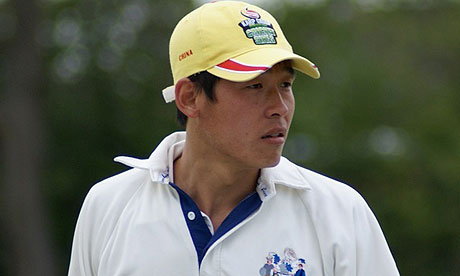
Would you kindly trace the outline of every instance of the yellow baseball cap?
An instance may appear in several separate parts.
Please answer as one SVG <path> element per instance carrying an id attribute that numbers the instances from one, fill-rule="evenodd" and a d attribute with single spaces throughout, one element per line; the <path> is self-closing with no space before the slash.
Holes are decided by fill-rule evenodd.
<path id="1" fill-rule="evenodd" d="M 205 4 L 189 13 L 179 21 L 172 33 L 169 46 L 170 64 L 175 84 L 181 79 L 203 71 L 207 71 L 216 76 L 227 80 L 240 82 L 250 80 L 267 71 L 274 65 L 284 60 L 292 60 L 293 68 L 315 79 L 321 77 L 318 68 L 309 60 L 294 53 L 275 18 L 263 9 L 253 5 L 237 1 L 219 1 Z M 175 98 L 175 89 L 174 85 L 163 89 L 163 95 L 166 102 L 172 102 Z"/>

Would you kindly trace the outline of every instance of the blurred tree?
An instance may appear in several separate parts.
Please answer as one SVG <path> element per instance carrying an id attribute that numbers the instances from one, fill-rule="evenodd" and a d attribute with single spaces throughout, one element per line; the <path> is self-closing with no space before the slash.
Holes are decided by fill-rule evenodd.
<path id="1" fill-rule="evenodd" d="M 43 75 L 41 70 L 42 64 L 35 39 L 39 17 L 38 3 L 34 0 L 18 0 L 13 2 L 16 21 L 16 29 L 13 37 L 7 47 L 5 65 L 5 89 L 2 98 L 1 129 L 2 136 L 1 143 L 3 168 L 2 175 L 3 181 L 1 196 L 1 202 L 3 206 L 2 227 L 2 238 L 8 253 L 7 271 L 9 275 L 27 276 L 34 275 L 57 275 L 55 258 L 49 229 L 48 218 L 42 194 L 42 173 L 45 149 L 44 134 L 42 85 Z"/>

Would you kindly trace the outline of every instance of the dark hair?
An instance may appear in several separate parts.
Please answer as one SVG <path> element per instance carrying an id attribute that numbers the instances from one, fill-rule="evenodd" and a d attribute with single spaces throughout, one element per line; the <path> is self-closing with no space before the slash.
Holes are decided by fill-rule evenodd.
<path id="1" fill-rule="evenodd" d="M 210 101 L 215 101 L 214 88 L 215 84 L 220 78 L 206 71 L 203 71 L 188 77 L 195 85 L 195 89 L 199 92 L 204 91 L 206 95 Z M 185 127 L 187 122 L 187 116 L 177 109 L 177 114 L 176 119 L 180 126 Z"/>

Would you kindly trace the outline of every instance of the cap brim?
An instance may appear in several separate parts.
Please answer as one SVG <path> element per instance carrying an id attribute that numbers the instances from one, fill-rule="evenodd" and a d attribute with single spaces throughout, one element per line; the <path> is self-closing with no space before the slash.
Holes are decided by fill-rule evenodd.
<path id="1" fill-rule="evenodd" d="M 286 50 L 278 48 L 260 48 L 240 55 L 232 58 L 207 70 L 210 73 L 214 75 L 227 80 L 239 82 L 251 80 L 270 69 L 271 67 L 280 62 L 286 60 L 291 60 L 293 69 L 297 70 L 315 79 L 319 78 L 320 74 L 317 66 L 307 59 L 303 57 Z M 163 89 L 163 96 L 166 102 L 171 102 L 175 100 L 175 85 Z"/>
<path id="2" fill-rule="evenodd" d="M 261 74 L 268 70 L 273 66 L 278 63 L 285 60 L 291 60 L 293 68 L 315 79 L 319 79 L 320 75 L 317 66 L 307 59 L 291 52 L 290 51 L 278 48 L 260 48 L 240 55 L 232 58 L 207 70 L 210 73 L 224 79 L 238 82 L 251 80 Z"/>

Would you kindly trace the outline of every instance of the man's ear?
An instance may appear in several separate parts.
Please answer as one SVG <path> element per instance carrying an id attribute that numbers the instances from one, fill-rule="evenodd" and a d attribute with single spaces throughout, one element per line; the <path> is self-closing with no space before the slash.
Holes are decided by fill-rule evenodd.
<path id="1" fill-rule="evenodd" d="M 182 78 L 176 83 L 175 88 L 175 100 L 177 108 L 185 115 L 190 118 L 194 118 L 198 116 L 197 100 L 198 92 L 196 88 L 194 83 L 188 78 Z"/>

